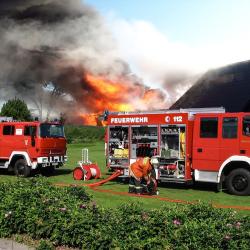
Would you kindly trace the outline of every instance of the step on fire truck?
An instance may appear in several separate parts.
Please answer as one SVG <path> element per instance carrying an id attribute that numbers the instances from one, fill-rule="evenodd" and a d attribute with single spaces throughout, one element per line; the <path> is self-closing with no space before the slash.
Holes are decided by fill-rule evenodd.
<path id="1" fill-rule="evenodd" d="M 37 122 L 2 121 L 0 124 L 0 168 L 12 171 L 17 175 L 27 177 L 31 174 L 32 171 L 38 169 L 47 174 L 53 172 L 54 168 L 62 166 L 67 159 L 66 152 L 66 141 L 64 133 L 64 129 L 61 124 L 54 122 L 45 123 Z"/>
<path id="2" fill-rule="evenodd" d="M 204 108 L 200 109 L 165 110 L 146 112 L 127 112 L 111 113 L 107 115 L 106 148 L 106 157 L 107 167 L 111 170 L 123 170 L 124 176 L 129 177 L 128 167 L 131 163 L 135 162 L 138 157 L 150 157 L 154 156 L 158 157 L 159 163 L 155 168 L 156 176 L 158 182 L 190 183 L 197 182 L 205 182 L 216 183 L 219 190 L 225 186 L 230 193 L 238 195 L 250 195 L 250 113 L 226 113 L 224 108 Z"/>

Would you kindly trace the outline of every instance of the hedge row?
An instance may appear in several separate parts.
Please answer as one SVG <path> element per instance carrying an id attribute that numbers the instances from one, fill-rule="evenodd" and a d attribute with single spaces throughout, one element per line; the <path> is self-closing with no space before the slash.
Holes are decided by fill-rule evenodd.
<path id="1" fill-rule="evenodd" d="M 9 237 L 14 234 L 27 234 L 35 239 L 47 239 L 55 245 L 65 245 L 87 249 L 250 249 L 250 222 L 247 216 L 243 217 L 232 211 L 228 210 L 216 209 L 204 204 L 192 205 L 177 205 L 170 208 L 165 206 L 160 209 L 146 210 L 139 204 L 125 204 L 116 209 L 105 209 L 95 203 L 83 188 L 74 187 L 64 188 L 58 188 L 51 185 L 43 178 L 20 179 L 13 183 L 0 183 L 0 237 Z"/>
<path id="2" fill-rule="evenodd" d="M 77 143 L 92 142 L 97 141 L 104 140 L 105 129 L 104 127 L 92 126 L 85 126 L 69 125 L 65 125 L 65 133 L 67 140 L 68 143 Z"/>

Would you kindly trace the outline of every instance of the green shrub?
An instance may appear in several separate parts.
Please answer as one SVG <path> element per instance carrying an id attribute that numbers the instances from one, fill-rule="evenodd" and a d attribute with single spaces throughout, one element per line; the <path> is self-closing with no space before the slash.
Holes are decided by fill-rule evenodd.
<path id="1" fill-rule="evenodd" d="M 53 225 L 51 228 L 51 222 L 58 218 L 63 221 L 66 210 L 73 210 L 85 203 L 89 203 L 90 197 L 83 188 L 74 187 L 68 187 L 60 188 L 50 185 L 45 178 L 37 178 L 25 179 L 21 178 L 14 182 L 10 183 L 8 182 L 0 184 L 0 194 L 1 198 L 0 209 L 0 237 L 8 237 L 15 233 L 26 233 L 35 238 L 46 238 L 53 230 Z"/>
<path id="2" fill-rule="evenodd" d="M 47 241 L 40 244 L 42 250 L 49 241 L 56 245 L 65 245 L 87 249 L 250 249 L 250 222 L 249 217 L 239 216 L 233 211 L 214 208 L 208 204 L 183 205 L 177 204 L 171 207 L 163 207 L 159 209 L 149 210 L 144 209 L 142 205 L 137 203 L 125 204 L 116 209 L 105 209 L 93 202 L 84 188 L 74 187 L 62 188 L 54 187 L 43 178 L 20 179 L 13 183 L 0 183 L 0 237 L 9 237 L 14 234 L 26 234 L 35 239 L 43 239 Z"/>
<path id="3" fill-rule="evenodd" d="M 67 140 L 68 143 L 76 143 L 91 142 L 104 140 L 105 128 L 103 127 L 93 126 L 89 126 L 65 125 L 65 133 Z"/>
<path id="4" fill-rule="evenodd" d="M 36 250 L 54 250 L 55 249 L 51 243 L 47 241 L 43 240 L 42 239 L 39 243 L 38 248 L 37 246 Z"/>

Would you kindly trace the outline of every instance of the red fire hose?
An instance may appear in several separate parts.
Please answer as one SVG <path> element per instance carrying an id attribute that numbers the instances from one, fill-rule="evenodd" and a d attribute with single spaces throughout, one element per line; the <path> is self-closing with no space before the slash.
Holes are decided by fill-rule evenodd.
<path id="1" fill-rule="evenodd" d="M 117 171 L 112 174 L 112 175 L 105 179 L 98 182 L 87 184 L 78 184 L 75 186 L 85 186 L 90 187 L 90 188 L 99 186 L 103 184 L 116 178 L 120 175 L 122 175 L 122 172 L 119 170 L 117 170 Z M 57 183 L 54 185 L 59 186 L 72 186 L 72 184 Z"/>
<path id="2" fill-rule="evenodd" d="M 119 170 L 118 170 L 115 172 L 110 176 L 106 179 L 102 180 L 101 181 L 89 184 L 85 184 L 84 186 L 92 187 L 96 187 L 101 185 L 116 178 L 123 173 Z"/>

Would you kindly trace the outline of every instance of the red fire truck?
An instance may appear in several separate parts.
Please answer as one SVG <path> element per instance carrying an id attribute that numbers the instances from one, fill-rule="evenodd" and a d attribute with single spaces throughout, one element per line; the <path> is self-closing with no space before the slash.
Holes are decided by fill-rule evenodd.
<path id="1" fill-rule="evenodd" d="M 0 122 L 0 168 L 12 171 L 17 175 L 27 177 L 31 174 L 32 170 L 39 169 L 45 173 L 51 173 L 55 167 L 60 167 L 67 160 L 66 151 L 66 140 L 64 134 L 64 129 L 61 124 L 54 122 L 50 123 L 32 122 L 19 122 L 9 121 L 7 122 Z"/>
<path id="2" fill-rule="evenodd" d="M 154 156 L 158 157 L 159 165 L 155 167 L 156 177 L 159 182 L 191 183 L 195 181 L 216 183 L 219 190 L 224 185 L 230 193 L 238 195 L 250 195 L 250 113 L 226 113 L 224 108 L 205 108 L 200 109 L 163 110 L 150 112 L 128 112 L 110 113 L 107 118 L 106 149 L 106 153 L 107 167 L 112 170 L 123 169 L 124 176 L 128 176 L 128 166 L 132 163 L 139 157 L 150 157 Z"/>

